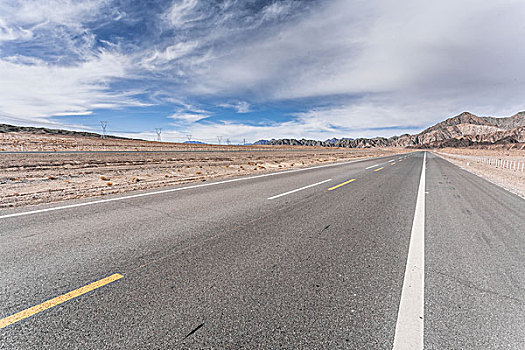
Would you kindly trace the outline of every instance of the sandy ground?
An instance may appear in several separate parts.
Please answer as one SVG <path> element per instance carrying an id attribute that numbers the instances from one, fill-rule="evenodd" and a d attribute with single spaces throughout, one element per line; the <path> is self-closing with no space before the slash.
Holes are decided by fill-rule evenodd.
<path id="1" fill-rule="evenodd" d="M 155 147 L 171 148 L 172 152 L 119 152 L 85 153 L 81 152 L 59 153 L 34 153 L 0 154 L 0 194 L 1 200 L 0 207 L 14 207 L 61 201 L 70 199 L 104 195 L 192 182 L 199 182 L 242 175 L 257 174 L 341 161 L 406 152 L 402 149 L 354 149 L 303 147 L 286 148 L 271 146 L 228 146 L 190 146 L 178 144 L 160 144 L 149 142 Z M 122 151 L 130 147 L 120 147 Z"/>
<path id="2" fill-rule="evenodd" d="M 434 152 L 455 164 L 471 172 L 505 188 L 510 191 L 519 195 L 525 198 L 525 145 L 521 144 L 515 144 L 506 146 L 493 146 L 482 149 L 460 148 L 447 148 L 433 151 Z"/>

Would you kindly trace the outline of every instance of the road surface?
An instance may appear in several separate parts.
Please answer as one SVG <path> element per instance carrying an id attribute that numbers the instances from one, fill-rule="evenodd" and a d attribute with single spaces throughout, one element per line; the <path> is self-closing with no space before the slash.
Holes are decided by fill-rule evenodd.
<path id="1" fill-rule="evenodd" d="M 116 196 L 67 202 L 32 208 L 0 211 L 0 349 L 393 349 L 525 349 L 525 200 L 428 153 L 415 153 L 279 173 Z"/>

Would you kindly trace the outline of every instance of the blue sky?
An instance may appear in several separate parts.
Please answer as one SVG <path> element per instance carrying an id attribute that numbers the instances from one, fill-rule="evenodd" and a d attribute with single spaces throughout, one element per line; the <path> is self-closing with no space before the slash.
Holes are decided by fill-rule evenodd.
<path id="1" fill-rule="evenodd" d="M 525 2 L 516 0 L 420 2 L 415 0 L 389 1 L 336 0 L 313 1 L 199 0 L 142 1 L 0 0 L 0 123 L 100 131 L 99 120 L 107 120 L 110 133 L 152 139 L 156 128 L 163 128 L 163 140 L 183 141 L 189 138 L 215 143 L 218 135 L 235 142 L 286 137 L 324 139 L 335 137 L 373 137 L 418 132 L 433 123 L 467 110 L 480 115 L 508 116 L 525 108 L 525 23 Z"/>

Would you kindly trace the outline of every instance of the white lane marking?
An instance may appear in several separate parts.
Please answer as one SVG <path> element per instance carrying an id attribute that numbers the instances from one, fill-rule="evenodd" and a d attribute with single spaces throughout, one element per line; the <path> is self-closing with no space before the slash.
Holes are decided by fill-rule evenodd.
<path id="1" fill-rule="evenodd" d="M 81 207 L 91 205 L 111 202 L 124 200 L 143 197 L 191 189 L 216 185 L 234 182 L 279 175 L 316 169 L 321 168 L 339 166 L 357 162 L 366 161 L 373 159 L 380 159 L 390 156 L 383 156 L 381 157 L 374 157 L 370 158 L 353 160 L 345 162 L 323 165 L 311 167 L 278 172 L 247 177 L 238 178 L 210 183 L 194 185 L 178 188 L 162 190 L 119 197 L 80 203 L 62 206 L 40 209 L 31 211 L 14 213 L 12 214 L 0 215 L 0 219 L 3 219 L 53 211 L 65 209 Z"/>
<path id="2" fill-rule="evenodd" d="M 395 161 L 395 159 L 390 160 L 388 161 L 389 163 Z"/>
<path id="3" fill-rule="evenodd" d="M 322 184 L 328 182 L 332 180 L 333 179 L 328 179 L 323 181 L 309 185 L 299 188 L 283 193 L 267 198 L 269 200 L 277 198 L 290 194 L 306 189 Z"/>
<path id="4" fill-rule="evenodd" d="M 375 164 L 377 165 L 373 165 L 366 168 L 364 169 L 367 170 L 378 166 L 381 164 Z"/>
<path id="5" fill-rule="evenodd" d="M 408 256 L 397 320 L 395 333 L 393 350 L 419 350 L 423 349 L 424 340 L 424 237 L 425 215 L 425 195 L 426 153 L 425 151 L 423 162 L 421 175 L 416 202 L 416 206 L 409 245 Z"/>

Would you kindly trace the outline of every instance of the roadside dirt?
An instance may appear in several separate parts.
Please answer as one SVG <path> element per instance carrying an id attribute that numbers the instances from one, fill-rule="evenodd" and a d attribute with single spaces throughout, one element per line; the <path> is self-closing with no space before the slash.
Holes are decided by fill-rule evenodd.
<path id="1" fill-rule="evenodd" d="M 447 148 L 436 150 L 434 152 L 455 164 L 502 187 L 525 198 L 525 150 L 522 144 L 515 145 L 495 146 L 488 148 L 479 149 L 465 148 Z"/>

